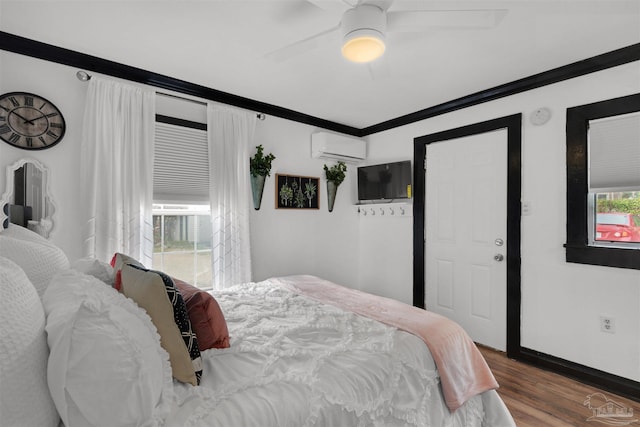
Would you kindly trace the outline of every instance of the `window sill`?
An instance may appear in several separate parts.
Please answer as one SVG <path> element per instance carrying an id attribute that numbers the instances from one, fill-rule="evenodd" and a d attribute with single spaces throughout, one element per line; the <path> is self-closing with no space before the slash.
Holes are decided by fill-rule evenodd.
<path id="1" fill-rule="evenodd" d="M 575 245 L 565 244 L 566 252 L 566 262 L 594 265 L 619 268 L 634 269 L 640 270 L 640 250 L 637 248 L 626 248 L 597 246 Z"/>
<path id="2" fill-rule="evenodd" d="M 613 242 L 597 241 L 597 242 L 590 243 L 588 247 L 597 248 L 615 249 L 634 250 L 640 250 L 640 243 L 632 242 L 634 243 L 619 243 Z"/>

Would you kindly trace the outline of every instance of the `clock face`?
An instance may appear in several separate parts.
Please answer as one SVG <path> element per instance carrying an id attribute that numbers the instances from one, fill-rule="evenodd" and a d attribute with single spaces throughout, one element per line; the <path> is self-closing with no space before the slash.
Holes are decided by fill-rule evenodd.
<path id="1" fill-rule="evenodd" d="M 19 148 L 33 150 L 49 148 L 59 142 L 64 135 L 66 127 L 64 119 L 60 111 L 49 101 L 37 95 L 24 92 L 13 92 L 0 95 L 0 138 L 9 144 Z"/>

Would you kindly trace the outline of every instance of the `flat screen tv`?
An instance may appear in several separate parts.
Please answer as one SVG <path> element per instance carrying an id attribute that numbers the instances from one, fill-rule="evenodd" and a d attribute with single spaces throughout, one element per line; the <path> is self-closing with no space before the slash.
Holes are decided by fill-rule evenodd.
<path id="1" fill-rule="evenodd" d="M 411 162 L 409 160 L 397 162 L 373 165 L 358 167 L 358 197 L 359 201 L 364 201 L 411 198 L 412 171 L 411 166 Z"/>

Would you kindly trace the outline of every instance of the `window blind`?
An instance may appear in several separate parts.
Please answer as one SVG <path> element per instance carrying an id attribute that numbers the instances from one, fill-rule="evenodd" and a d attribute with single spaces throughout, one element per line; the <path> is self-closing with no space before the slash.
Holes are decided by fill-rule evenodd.
<path id="1" fill-rule="evenodd" d="M 196 203 L 209 201 L 209 171 L 207 131 L 165 123 L 156 122 L 156 127 L 153 183 L 154 187 L 153 193 L 154 202 L 187 202 Z"/>
<path id="2" fill-rule="evenodd" d="M 631 191 L 640 189 L 640 113 L 633 113 L 624 115 L 589 121 L 589 191 L 593 193 Z"/>

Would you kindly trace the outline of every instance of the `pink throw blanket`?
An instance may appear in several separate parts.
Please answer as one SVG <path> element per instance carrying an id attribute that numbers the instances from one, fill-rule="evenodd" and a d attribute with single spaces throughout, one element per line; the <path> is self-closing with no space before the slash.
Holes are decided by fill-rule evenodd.
<path id="1" fill-rule="evenodd" d="M 470 398 L 485 391 L 498 388 L 498 384 L 483 357 L 472 340 L 458 324 L 440 315 L 390 299 L 347 288 L 313 276 L 290 276 L 273 280 L 286 289 L 313 299 L 378 321 L 416 335 L 426 343 L 433 357 L 440 375 L 442 388 L 446 404 L 452 413 Z"/>

